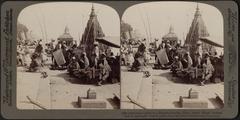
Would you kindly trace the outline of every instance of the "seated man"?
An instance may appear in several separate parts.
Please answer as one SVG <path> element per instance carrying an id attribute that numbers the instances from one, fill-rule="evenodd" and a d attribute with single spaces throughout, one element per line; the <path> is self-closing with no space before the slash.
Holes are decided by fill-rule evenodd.
<path id="1" fill-rule="evenodd" d="M 201 68 L 201 65 L 202 59 L 199 52 L 198 52 L 194 54 L 194 59 L 193 66 L 199 68 Z"/>
<path id="2" fill-rule="evenodd" d="M 193 66 L 193 61 L 191 57 L 189 52 L 185 53 L 187 54 L 184 54 L 182 62 L 183 64 L 183 68 L 184 80 L 188 83 L 193 83 L 196 79 L 196 70 Z"/>
<path id="3" fill-rule="evenodd" d="M 177 72 L 181 72 L 183 70 L 183 66 L 181 62 L 182 61 L 180 61 L 178 56 L 175 56 L 174 59 L 173 64 L 171 66 L 171 70 L 175 76 L 176 74 L 177 76 Z"/>
<path id="4" fill-rule="evenodd" d="M 82 54 L 80 58 L 79 63 L 81 69 L 87 69 L 89 66 L 89 59 L 87 57 L 85 52 L 83 53 Z"/>
<path id="5" fill-rule="evenodd" d="M 111 67 L 109 65 L 107 59 L 106 61 L 106 56 L 107 55 L 103 54 L 101 55 L 101 59 L 99 63 L 100 73 L 99 77 L 98 86 L 101 86 L 103 81 L 106 81 L 109 76 L 109 74 L 111 71 Z"/>
<path id="6" fill-rule="evenodd" d="M 87 57 L 85 52 L 83 52 L 78 60 L 79 66 L 79 70 L 75 72 L 74 71 L 74 75 L 83 80 L 85 83 L 90 82 L 91 76 L 90 72 L 91 73 L 92 72 L 88 69 L 90 69 L 89 64 L 90 66 L 89 59 Z"/>
<path id="7" fill-rule="evenodd" d="M 73 56 L 71 60 L 70 64 L 69 64 L 67 69 L 70 74 L 73 74 L 74 71 L 79 69 L 80 67 L 76 59 L 77 58 Z"/>
<path id="8" fill-rule="evenodd" d="M 31 61 L 28 72 L 33 72 L 37 71 L 39 66 L 39 62 L 37 60 L 37 54 L 34 53 L 31 58 L 32 61 Z"/>
<path id="9" fill-rule="evenodd" d="M 17 65 L 21 65 L 22 66 L 24 64 L 23 59 L 23 55 L 24 53 L 22 47 L 19 45 L 17 49 Z"/>
<path id="10" fill-rule="evenodd" d="M 193 62 L 189 52 L 188 52 L 184 55 L 183 59 L 182 63 L 183 61 L 183 68 L 187 68 L 188 69 L 192 67 Z"/>
<path id="11" fill-rule="evenodd" d="M 26 71 L 29 72 L 37 72 L 37 71 L 41 72 L 41 73 L 42 76 L 40 77 L 44 78 L 48 77 L 47 73 L 44 71 L 43 70 L 43 66 L 42 59 L 39 59 L 39 55 L 35 53 L 34 53 L 31 58 L 31 62 L 28 70 Z"/>
<path id="12" fill-rule="evenodd" d="M 139 71 L 144 65 L 144 58 L 138 51 L 135 55 L 133 64 L 132 64 L 130 72 L 131 71 Z"/>
<path id="13" fill-rule="evenodd" d="M 131 51 L 128 55 L 128 61 L 127 61 L 129 66 L 132 66 L 134 61 L 134 57 L 132 52 Z"/>
<path id="14" fill-rule="evenodd" d="M 111 71 L 109 75 L 109 81 L 112 83 L 116 83 L 118 78 L 118 73 L 119 75 L 118 71 L 119 67 L 118 59 L 117 61 L 116 55 L 115 57 L 113 52 L 111 52 L 111 56 L 107 57 L 107 60 L 109 65 L 111 69 Z"/>
<path id="15" fill-rule="evenodd" d="M 106 58 L 111 68 L 114 66 L 115 66 L 114 63 L 115 59 L 116 59 L 113 53 L 114 52 L 111 52 L 111 56 L 110 56 Z"/>
<path id="16" fill-rule="evenodd" d="M 209 54 L 207 53 L 206 52 L 205 59 L 205 60 L 203 64 L 203 70 L 202 81 L 200 82 L 201 86 L 203 86 L 205 82 L 211 80 L 209 79 L 213 76 L 214 70 L 214 68 L 210 60 Z"/>
<path id="17" fill-rule="evenodd" d="M 145 50 L 146 48 L 144 44 L 142 42 L 140 46 L 139 46 L 137 51 L 134 57 L 134 62 L 133 63 L 130 71 L 136 71 L 143 70 L 143 69 L 146 64 L 146 58 L 145 53 L 146 51 Z"/>

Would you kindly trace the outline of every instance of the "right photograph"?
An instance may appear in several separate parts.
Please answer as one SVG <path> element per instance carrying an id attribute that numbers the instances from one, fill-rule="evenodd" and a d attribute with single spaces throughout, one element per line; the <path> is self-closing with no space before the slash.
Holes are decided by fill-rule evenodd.
<path id="1" fill-rule="evenodd" d="M 207 4 L 194 2 L 149 2 L 135 5 L 128 8 L 123 14 L 121 22 L 121 105 L 121 109 L 220 109 L 224 107 L 224 37 L 223 18 L 221 12 L 215 7 Z"/>

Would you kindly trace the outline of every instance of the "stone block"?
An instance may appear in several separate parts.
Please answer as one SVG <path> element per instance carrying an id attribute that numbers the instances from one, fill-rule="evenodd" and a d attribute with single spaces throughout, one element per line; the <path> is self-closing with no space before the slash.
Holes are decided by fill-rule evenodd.
<path id="1" fill-rule="evenodd" d="M 89 99 L 78 97 L 78 103 L 81 108 L 106 108 L 107 107 L 106 102 L 105 100 L 99 99 Z"/>
<path id="2" fill-rule="evenodd" d="M 97 97 L 97 95 L 95 89 L 91 88 L 89 88 L 87 92 L 87 99 L 96 99 Z"/>
<path id="3" fill-rule="evenodd" d="M 189 94 L 188 98 L 193 99 L 197 99 L 198 97 L 198 92 L 196 90 L 192 89 L 189 90 Z"/>
<path id="4" fill-rule="evenodd" d="M 208 108 L 208 102 L 206 100 L 198 99 L 194 99 L 184 98 L 180 96 L 179 102 L 181 107 L 184 108 Z"/>

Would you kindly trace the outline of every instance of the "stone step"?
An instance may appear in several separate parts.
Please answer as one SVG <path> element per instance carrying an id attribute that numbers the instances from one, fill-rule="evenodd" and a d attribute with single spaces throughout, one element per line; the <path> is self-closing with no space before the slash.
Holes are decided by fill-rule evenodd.
<path id="1" fill-rule="evenodd" d="M 107 106 L 106 101 L 103 99 L 90 99 L 79 97 L 78 98 L 78 104 L 80 108 L 104 108 L 104 110 Z"/>
<path id="2" fill-rule="evenodd" d="M 204 99 L 198 99 L 184 98 L 181 96 L 180 97 L 180 101 L 179 99 L 180 105 L 182 108 L 208 108 L 208 101 Z"/>

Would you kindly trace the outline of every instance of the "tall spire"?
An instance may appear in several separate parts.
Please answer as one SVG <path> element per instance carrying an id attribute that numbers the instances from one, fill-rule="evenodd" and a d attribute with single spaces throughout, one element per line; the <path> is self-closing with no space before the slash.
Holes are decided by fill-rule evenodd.
<path id="1" fill-rule="evenodd" d="M 185 46 L 187 46 L 189 49 L 189 51 L 194 51 L 192 52 L 191 52 L 191 57 L 194 53 L 193 52 L 196 51 L 196 45 L 199 40 L 199 38 L 204 37 L 208 37 L 209 35 L 208 31 L 201 14 L 200 11 L 198 3 L 196 7 L 196 11 L 194 17 L 194 18 L 191 25 L 188 33 L 186 37 Z M 205 49 L 203 46 L 205 45 L 202 45 L 203 49 Z M 205 48 L 207 49 L 209 48 Z"/>
<path id="2" fill-rule="evenodd" d="M 91 13 L 90 12 L 90 17 L 92 17 L 96 16 L 94 6 L 93 2 L 92 4 Z"/>
<path id="3" fill-rule="evenodd" d="M 92 2 L 92 11 L 94 11 L 94 4 Z"/>
<path id="4" fill-rule="evenodd" d="M 197 2 L 196 12 L 195 13 L 195 17 L 200 16 L 201 16 L 200 9 L 199 8 L 199 4 Z"/>
<path id="5" fill-rule="evenodd" d="M 85 51 L 86 50 L 87 56 L 88 58 L 92 57 L 89 55 L 91 55 L 94 48 L 94 43 L 96 39 L 97 38 L 101 37 L 105 37 L 105 34 L 104 34 L 100 24 L 95 13 L 94 8 L 94 6 L 93 3 L 90 9 L 91 9 L 90 17 L 87 23 L 87 25 L 82 36 L 82 37 L 81 41 L 80 46 L 84 46 Z M 101 50 L 103 46 L 99 47 L 100 51 Z"/>

